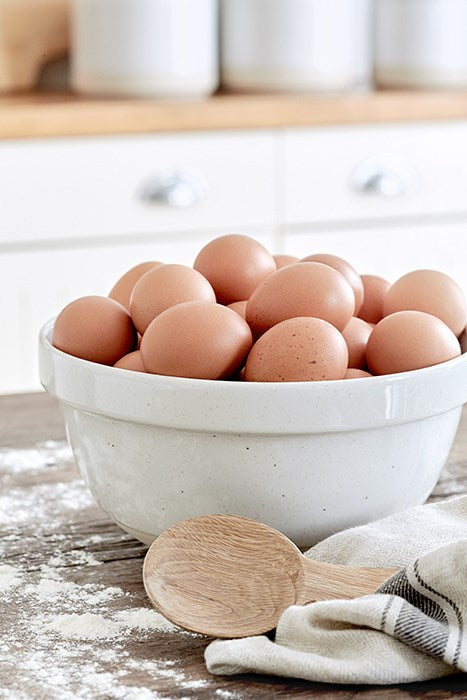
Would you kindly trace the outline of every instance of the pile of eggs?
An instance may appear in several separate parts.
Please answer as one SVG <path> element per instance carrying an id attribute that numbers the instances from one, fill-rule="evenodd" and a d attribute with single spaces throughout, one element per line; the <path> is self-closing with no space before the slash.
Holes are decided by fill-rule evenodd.
<path id="1" fill-rule="evenodd" d="M 192 268 L 183 265 L 146 262 L 131 269 L 115 284 L 108 297 L 90 296 L 80 298 L 65 307 L 55 321 L 52 342 L 56 348 L 79 358 L 124 369 L 163 375 L 213 380 L 220 379 L 243 380 L 249 382 L 284 382 L 336 380 L 397 373 L 431 366 L 454 358 L 462 353 L 458 339 L 466 325 L 466 303 L 460 287 L 446 274 L 431 270 L 416 270 L 405 275 L 392 285 L 381 277 L 358 274 L 348 262 L 334 255 L 318 254 L 299 260 L 291 256 L 272 256 L 260 243 L 249 237 L 235 234 L 215 238 L 200 251 Z"/>

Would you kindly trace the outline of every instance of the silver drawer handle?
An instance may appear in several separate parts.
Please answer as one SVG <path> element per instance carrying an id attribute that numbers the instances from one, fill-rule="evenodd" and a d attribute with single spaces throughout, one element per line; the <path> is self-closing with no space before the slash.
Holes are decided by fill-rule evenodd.
<path id="1" fill-rule="evenodd" d="M 205 198 L 207 191 L 207 184 L 201 176 L 182 170 L 164 170 L 148 181 L 144 186 L 141 192 L 141 197 L 144 203 L 159 205 L 164 205 L 176 208 L 187 208 L 195 206 Z"/>
<path id="2" fill-rule="evenodd" d="M 356 167 L 351 178 L 351 185 L 354 190 L 362 194 L 376 195 L 385 198 L 395 198 L 409 195 L 415 192 L 419 187 L 418 177 L 415 171 L 404 158 L 391 154 L 381 154 L 367 159 Z"/>
<path id="3" fill-rule="evenodd" d="M 361 184 L 360 191 L 383 196 L 384 197 L 398 197 L 407 194 L 407 191 L 404 180 L 396 173 L 380 171 L 374 174 Z"/>

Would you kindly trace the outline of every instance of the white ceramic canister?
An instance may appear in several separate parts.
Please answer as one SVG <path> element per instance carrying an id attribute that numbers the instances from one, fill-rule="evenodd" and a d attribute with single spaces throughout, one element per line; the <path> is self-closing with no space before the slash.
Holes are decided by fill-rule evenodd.
<path id="1" fill-rule="evenodd" d="M 467 0 L 377 0 L 375 13 L 375 79 L 378 85 L 386 87 L 425 88 L 462 88 L 467 86 Z"/>
<path id="2" fill-rule="evenodd" d="M 72 61 L 71 76 L 72 86 L 79 92 L 94 94 L 167 98 L 193 98 L 207 96 L 215 90 L 218 84 L 218 23 L 217 0 L 73 0 L 72 25 Z"/>
<path id="3" fill-rule="evenodd" d="M 372 71 L 371 52 L 371 0 L 221 0 L 221 65 L 223 85 L 229 89 L 241 91 L 268 91 L 283 92 L 325 90 L 345 90 L 369 86 Z"/>

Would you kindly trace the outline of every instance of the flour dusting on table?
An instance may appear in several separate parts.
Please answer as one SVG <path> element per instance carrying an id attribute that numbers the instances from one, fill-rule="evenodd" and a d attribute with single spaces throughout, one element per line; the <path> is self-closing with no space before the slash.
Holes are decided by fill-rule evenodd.
<path id="1" fill-rule="evenodd" d="M 19 585 L 21 583 L 22 579 L 20 572 L 17 568 L 9 565 L 0 565 L 0 592 L 12 587 Z"/>
<path id="2" fill-rule="evenodd" d="M 142 545 L 111 525 L 78 475 L 66 443 L 49 441 L 24 450 L 0 449 L 0 612 L 6 632 L 0 639 L 0 698 L 9 700 L 97 698 L 134 700 L 171 699 L 171 690 L 177 690 L 175 698 L 195 698 L 201 689 L 212 688 L 212 696 L 229 700 L 240 698 L 240 694 L 217 688 L 213 681 L 188 677 L 182 658 L 170 658 L 170 639 L 175 635 L 189 646 L 191 638 L 198 637 L 179 629 L 150 607 L 141 584 Z M 118 545 L 127 547 L 134 565 L 134 586 L 125 591 L 112 566 L 106 566 L 106 560 L 113 563 L 112 555 Z M 151 642 L 153 635 L 167 636 L 167 654 L 162 658 L 154 658 Z M 151 690 L 154 681 L 168 688 L 166 692 Z M 54 470 L 62 479 L 58 482 L 47 478 Z M 102 534 L 89 531 L 89 523 Z M 127 647 L 130 639 L 132 644 L 130 653 Z"/>

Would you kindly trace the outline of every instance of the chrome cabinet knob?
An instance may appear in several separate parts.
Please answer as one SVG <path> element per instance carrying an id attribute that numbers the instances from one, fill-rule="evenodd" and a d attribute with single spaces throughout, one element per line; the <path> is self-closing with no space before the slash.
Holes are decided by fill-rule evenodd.
<path id="1" fill-rule="evenodd" d="M 418 177 L 415 171 L 405 159 L 394 154 L 381 154 L 368 158 L 357 166 L 351 176 L 351 188 L 362 194 L 375 195 L 385 198 L 395 198 L 409 195 L 415 192 L 419 187 Z"/>
<path id="2" fill-rule="evenodd" d="M 153 205 L 164 205 L 175 208 L 188 208 L 194 206 L 203 200 L 207 192 L 207 187 L 206 183 L 202 177 L 184 170 L 164 170 L 148 181 L 142 188 L 141 195 L 143 202 Z"/>
<path id="3" fill-rule="evenodd" d="M 380 195 L 384 197 L 397 197 L 406 194 L 406 189 L 404 181 L 397 173 L 381 171 L 375 173 L 362 183 L 360 190 L 367 193 Z"/>

